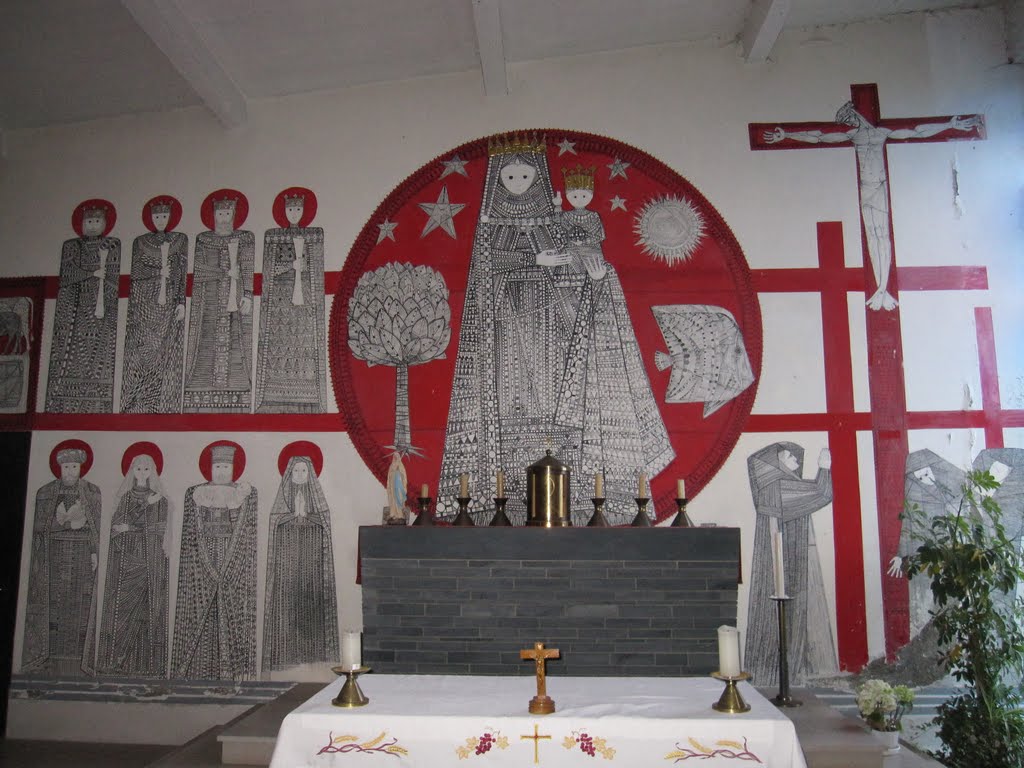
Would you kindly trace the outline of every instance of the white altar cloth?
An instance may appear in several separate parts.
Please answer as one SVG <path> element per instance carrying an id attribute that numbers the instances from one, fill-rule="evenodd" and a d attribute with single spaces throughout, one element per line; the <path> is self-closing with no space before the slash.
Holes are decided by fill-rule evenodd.
<path id="1" fill-rule="evenodd" d="M 710 705 L 718 700 L 724 684 L 710 678 L 653 678 L 547 677 L 547 692 L 557 705 L 552 715 L 530 715 L 526 707 L 536 692 L 535 677 L 380 675 L 369 673 L 358 678 L 369 705 L 351 710 L 330 705 L 342 685 L 340 678 L 286 716 L 279 733 L 270 768 L 304 768 L 360 765 L 435 768 L 451 766 L 572 768 L 576 766 L 719 766 L 760 765 L 776 768 L 807 768 L 792 722 L 750 685 L 742 682 L 739 689 L 752 710 L 735 716 L 714 711 Z"/>

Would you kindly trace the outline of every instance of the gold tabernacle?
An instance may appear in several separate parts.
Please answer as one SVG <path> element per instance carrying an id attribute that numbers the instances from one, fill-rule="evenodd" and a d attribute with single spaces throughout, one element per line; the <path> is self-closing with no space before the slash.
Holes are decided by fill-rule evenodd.
<path id="1" fill-rule="evenodd" d="M 553 456 L 551 450 L 547 450 L 545 456 L 527 468 L 527 526 L 568 527 L 572 525 L 570 510 L 570 469 Z"/>

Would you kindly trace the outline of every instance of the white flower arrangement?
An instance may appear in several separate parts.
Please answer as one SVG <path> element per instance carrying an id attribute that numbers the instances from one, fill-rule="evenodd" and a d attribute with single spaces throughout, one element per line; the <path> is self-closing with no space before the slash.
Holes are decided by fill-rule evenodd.
<path id="1" fill-rule="evenodd" d="M 892 686 L 883 680 L 874 679 L 866 681 L 857 691 L 856 700 L 860 714 L 873 730 L 886 731 L 898 731 L 902 728 L 901 724 L 902 716 L 912 709 L 914 694 L 911 689 L 903 685 Z"/>

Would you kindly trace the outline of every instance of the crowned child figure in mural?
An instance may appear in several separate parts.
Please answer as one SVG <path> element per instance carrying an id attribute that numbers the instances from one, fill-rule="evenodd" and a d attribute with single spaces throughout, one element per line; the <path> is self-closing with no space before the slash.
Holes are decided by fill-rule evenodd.
<path id="1" fill-rule="evenodd" d="M 168 654 L 168 558 L 171 538 L 170 505 L 154 455 L 162 461 L 162 457 L 155 445 L 142 444 L 140 453 L 132 457 L 123 481 L 116 494 L 107 558 L 105 587 L 99 643 L 98 671 L 103 674 L 151 677 L 166 677 Z"/>
<path id="2" fill-rule="evenodd" d="M 309 226 L 316 213 L 317 201 L 313 191 L 295 186 L 280 193 L 274 203 L 273 214 L 280 227 L 265 232 L 263 259 L 263 289 L 261 298 L 255 404 L 257 413 L 322 413 L 327 407 L 325 318 L 324 303 L 324 233 L 322 228 Z"/>
<path id="3" fill-rule="evenodd" d="M 262 651 L 264 676 L 302 664 L 336 664 L 339 657 L 336 587 L 333 560 L 330 512 L 318 475 L 322 458 L 317 450 L 315 456 L 291 455 L 283 472 L 278 493 L 270 513 L 266 594 Z M 290 447 L 281 453 L 284 459 Z"/>
<path id="4" fill-rule="evenodd" d="M 21 672 L 58 677 L 95 675 L 96 593 L 101 507 L 101 493 L 97 486 L 83 478 L 92 463 L 90 448 L 79 441 L 68 441 L 56 447 L 51 455 L 51 468 L 58 478 L 40 487 L 36 495 L 32 526 L 28 589 Z"/>
<path id="5" fill-rule="evenodd" d="M 778 637 L 776 609 L 770 598 L 774 593 L 772 542 L 774 533 L 781 533 L 786 593 L 792 600 L 789 606 L 789 666 L 795 681 L 834 673 L 839 669 L 812 515 L 832 502 L 831 456 L 827 449 L 822 450 L 814 479 L 803 479 L 804 448 L 791 442 L 778 442 L 761 449 L 747 459 L 749 479 L 756 516 L 753 562 L 748 603 L 745 667 L 761 685 L 774 685 L 778 680 Z"/>
<path id="6" fill-rule="evenodd" d="M 54 314 L 53 338 L 47 377 L 46 411 L 66 413 L 110 413 L 113 409 L 114 374 L 118 307 L 118 286 L 121 260 L 120 239 L 108 236 L 116 220 L 115 206 L 104 200 L 93 199 L 81 203 L 73 212 L 72 223 L 79 237 L 65 241 L 62 249 L 59 286 Z"/>
<path id="7" fill-rule="evenodd" d="M 186 491 L 183 515 L 171 672 L 173 677 L 185 679 L 254 679 L 256 675 L 256 620 L 257 492 L 249 483 L 236 481 L 244 462 L 244 455 L 239 447 L 229 444 L 214 444 L 206 449 L 200 463 L 204 467 L 207 454 L 210 462 L 209 482 L 191 487 Z"/>
<path id="8" fill-rule="evenodd" d="M 125 343 L 120 410 L 125 413 L 174 413 L 180 411 L 184 344 L 188 240 L 186 234 L 173 231 L 181 216 L 181 205 L 174 197 L 160 196 L 149 201 L 143 209 L 142 218 L 149 232 L 136 238 L 132 250 L 131 283 Z"/>
<path id="9" fill-rule="evenodd" d="M 619 280 L 602 255 L 603 229 L 598 214 L 585 209 L 593 195 L 593 174 L 580 170 L 566 187 L 574 210 L 558 211 L 543 138 L 515 135 L 491 141 L 481 211 L 472 251 L 438 494 L 439 516 L 454 516 L 460 474 L 491 478 L 499 468 L 529 466 L 549 448 L 579 476 L 605 471 L 608 502 L 604 510 L 612 522 L 627 522 L 637 471 L 654 476 L 675 456 L 645 373 Z M 507 491 L 509 518 L 523 522 L 525 489 L 520 473 L 510 473 Z M 574 519 L 583 523 L 593 510 L 581 490 L 572 501 Z M 481 520 L 486 515 L 480 501 L 470 508 Z"/>
<path id="10" fill-rule="evenodd" d="M 203 222 L 211 229 L 196 236 L 193 287 L 184 391 L 184 410 L 188 412 L 249 412 L 251 408 L 252 382 L 252 306 L 255 248 L 254 233 L 238 229 L 248 214 L 248 203 L 244 195 L 234 190 L 221 190 L 208 196 L 202 207 Z"/>

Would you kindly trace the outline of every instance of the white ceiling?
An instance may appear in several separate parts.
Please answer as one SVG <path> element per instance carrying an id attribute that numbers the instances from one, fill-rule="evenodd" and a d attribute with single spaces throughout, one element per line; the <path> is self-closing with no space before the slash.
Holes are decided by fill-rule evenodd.
<path id="1" fill-rule="evenodd" d="M 911 12 L 997 4 L 999 0 L 561 0 L 53 0 L 0 0 L 0 72 L 0 130 L 12 130 L 203 104 L 228 127 L 245 121 L 247 100 L 434 74 L 478 70 L 488 94 L 506 92 L 506 63 L 631 47 L 702 39 L 737 40 L 750 61 L 764 61 L 782 28 L 840 24 Z"/>

